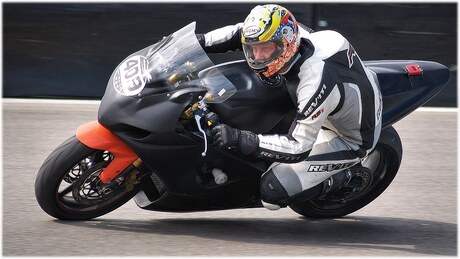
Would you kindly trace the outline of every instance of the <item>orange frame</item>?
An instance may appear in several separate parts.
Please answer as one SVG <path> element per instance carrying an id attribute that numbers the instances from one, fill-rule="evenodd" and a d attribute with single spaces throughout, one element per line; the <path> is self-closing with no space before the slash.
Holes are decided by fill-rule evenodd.
<path id="1" fill-rule="evenodd" d="M 138 158 L 138 155 L 114 134 L 100 124 L 96 120 L 85 124 L 79 127 L 76 132 L 77 139 L 88 147 L 99 150 L 106 150 L 112 154 L 113 154 L 114 158 L 106 168 L 99 176 L 102 182 L 106 184 L 115 178 Z"/>

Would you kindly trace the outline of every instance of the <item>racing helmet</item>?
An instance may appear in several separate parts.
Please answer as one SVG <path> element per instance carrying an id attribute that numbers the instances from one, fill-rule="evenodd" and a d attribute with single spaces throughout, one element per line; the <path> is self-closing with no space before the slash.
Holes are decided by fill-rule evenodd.
<path id="1" fill-rule="evenodd" d="M 243 24 L 241 36 L 243 51 L 249 66 L 261 76 L 266 77 L 270 77 L 274 75 L 291 62 L 298 50 L 300 43 L 300 38 L 298 35 L 298 25 L 294 16 L 285 8 L 281 6 L 272 4 L 266 5 L 259 5 L 252 9 L 250 13 L 245 20 Z"/>

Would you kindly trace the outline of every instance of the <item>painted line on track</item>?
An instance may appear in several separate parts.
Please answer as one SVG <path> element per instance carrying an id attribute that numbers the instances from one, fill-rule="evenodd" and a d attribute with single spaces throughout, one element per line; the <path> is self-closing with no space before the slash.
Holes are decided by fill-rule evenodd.
<path id="1" fill-rule="evenodd" d="M 14 103 L 35 104 L 41 103 L 46 104 L 90 104 L 99 105 L 101 101 L 99 100 L 86 100 L 66 99 L 29 99 L 23 98 L 25 99 L 19 98 L 2 98 L 2 102 L 5 103 Z"/>
<path id="2" fill-rule="evenodd" d="M 51 104 L 86 104 L 99 105 L 101 101 L 99 100 L 86 100 L 64 99 L 36 99 L 16 98 L 2 98 L 2 102 L 5 103 L 23 103 L 32 104 L 36 103 Z M 458 108 L 454 107 L 455 108 L 435 107 L 419 107 L 421 108 L 416 109 L 416 111 L 425 112 L 450 112 L 454 113 L 458 112 Z"/>

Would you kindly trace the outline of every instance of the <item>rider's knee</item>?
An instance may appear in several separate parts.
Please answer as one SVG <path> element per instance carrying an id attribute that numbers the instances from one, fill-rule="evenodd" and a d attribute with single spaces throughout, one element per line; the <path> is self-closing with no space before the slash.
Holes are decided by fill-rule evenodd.
<path id="1" fill-rule="evenodd" d="M 274 166 L 263 175 L 261 179 L 261 196 L 262 200 L 266 202 L 283 206 L 287 206 L 290 201 L 291 196 L 295 195 L 301 192 L 302 188 L 300 180 L 294 171 L 291 166 L 284 164 L 279 164 Z"/>
<path id="2" fill-rule="evenodd" d="M 265 202 L 278 205 L 284 207 L 293 202 L 299 202 L 315 198 L 321 194 L 323 187 L 322 183 L 309 189 L 303 190 L 299 178 L 290 167 L 283 164 L 274 167 L 268 171 L 262 176 L 260 189 L 261 199 Z"/>
<path id="3" fill-rule="evenodd" d="M 266 202 L 274 204 L 283 205 L 282 203 L 289 198 L 289 196 L 286 190 L 282 185 L 272 170 L 271 169 L 262 176 L 260 184 L 260 189 L 261 199 Z"/>

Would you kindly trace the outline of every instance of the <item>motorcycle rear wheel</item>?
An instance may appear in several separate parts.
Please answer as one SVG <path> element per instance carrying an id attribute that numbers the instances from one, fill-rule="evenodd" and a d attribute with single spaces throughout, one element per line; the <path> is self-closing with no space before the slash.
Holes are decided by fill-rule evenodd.
<path id="1" fill-rule="evenodd" d="M 123 188 L 128 185 L 124 182 L 116 189 L 106 189 L 97 191 L 96 186 L 102 185 L 97 177 L 105 168 L 114 157 L 106 151 L 93 149 L 85 146 L 74 136 L 67 140 L 54 150 L 44 162 L 37 175 L 35 183 L 35 193 L 37 201 L 43 210 L 51 216 L 63 220 L 86 220 L 98 217 L 108 213 L 121 206 L 131 199 L 138 191 L 138 186 L 131 183 L 129 188 Z"/>
<path id="2" fill-rule="evenodd" d="M 361 165 L 370 169 L 372 174 L 371 181 L 368 186 L 359 193 L 354 195 L 352 199 L 339 201 L 331 199 L 318 198 L 303 202 L 296 203 L 289 205 L 292 210 L 308 218 L 339 218 L 354 212 L 364 207 L 378 197 L 388 187 L 395 177 L 399 169 L 402 156 L 402 148 L 400 139 L 394 127 L 390 127 L 383 132 L 380 139 L 375 148 Z"/>

